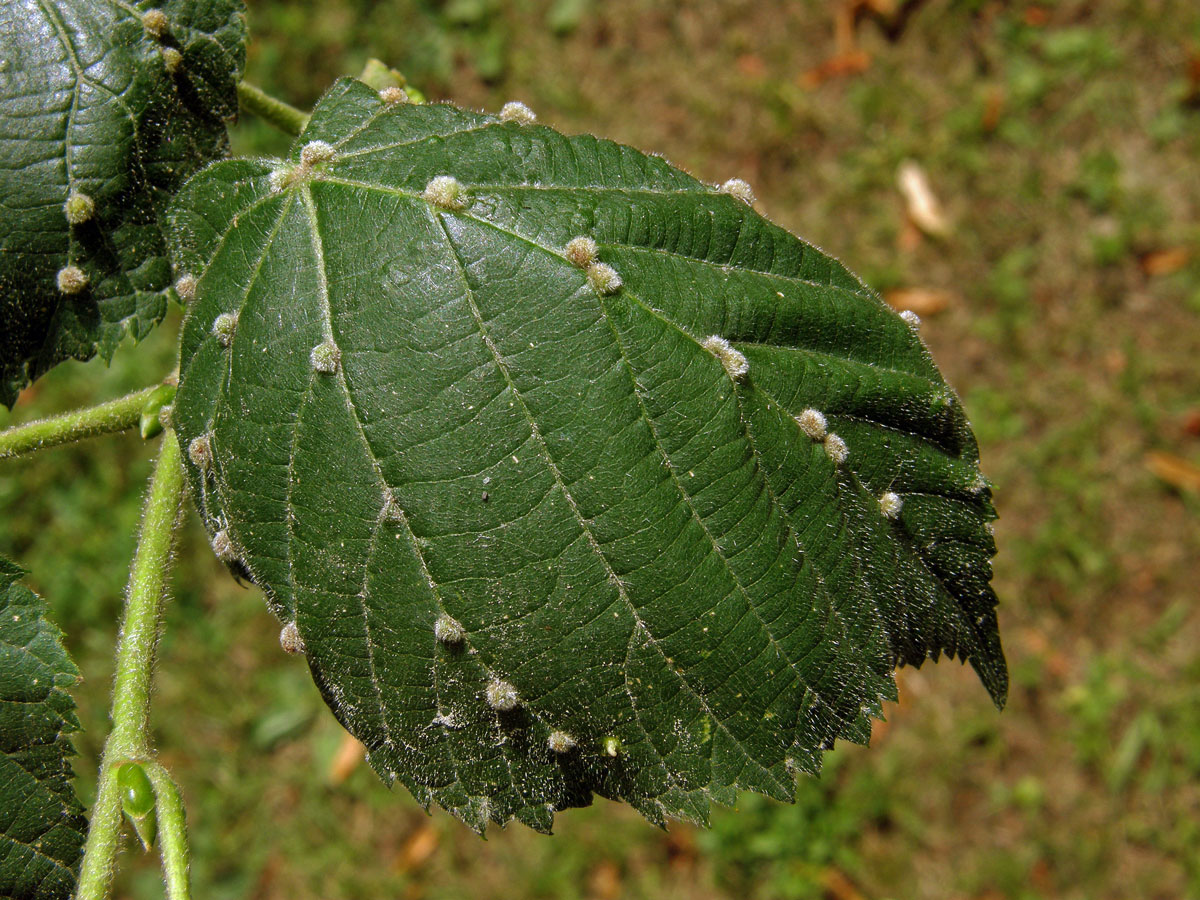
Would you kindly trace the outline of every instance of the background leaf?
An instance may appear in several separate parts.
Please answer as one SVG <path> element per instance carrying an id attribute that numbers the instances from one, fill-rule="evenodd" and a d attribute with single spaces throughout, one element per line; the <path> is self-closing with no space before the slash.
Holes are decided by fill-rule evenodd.
<path id="1" fill-rule="evenodd" d="M 46 604 L 30 590 L 16 583 L 22 571 L 0 556 L 0 896 L 25 900 L 51 900 L 73 895 L 86 826 L 81 807 L 71 786 L 72 773 L 69 758 L 75 754 L 68 735 L 79 730 L 74 701 L 66 689 L 77 682 L 79 673 L 63 647 L 59 630 L 45 619 Z"/>
<path id="2" fill-rule="evenodd" d="M 23 0 L 0 6 L 0 139 L 6 147 L 0 178 L 0 400 L 9 407 L 23 386 L 65 358 L 109 357 L 126 332 L 140 339 L 164 316 L 171 271 L 158 217 L 184 179 L 205 163 L 227 153 L 226 121 L 237 112 L 236 83 L 243 68 L 245 32 L 241 0 L 169 0 L 156 9 L 148 1 L 135 6 L 114 0 Z"/>
<path id="3" fill-rule="evenodd" d="M 593 792 L 629 801 L 650 818 L 707 819 L 709 800 L 732 801 L 734 787 L 790 798 L 797 768 L 814 771 L 837 736 L 865 742 L 897 666 L 946 653 L 970 660 L 999 705 L 1008 684 L 989 585 L 992 507 L 966 417 L 911 326 L 831 258 L 763 219 L 731 188 L 721 193 L 660 160 L 612 143 L 436 105 L 389 107 L 360 83 L 340 82 L 321 103 L 288 162 L 228 161 L 206 169 L 181 193 L 171 223 L 176 261 L 200 280 L 184 329 L 174 423 L 189 446 L 191 486 L 219 554 L 262 586 L 335 713 L 368 747 L 374 768 L 479 828 L 514 818 L 548 830 L 554 810 L 588 803 Z M 565 247 L 579 235 L 595 239 L 604 269 L 583 270 Z M 817 441 L 800 426 L 807 409 L 821 410 L 832 437 Z"/>

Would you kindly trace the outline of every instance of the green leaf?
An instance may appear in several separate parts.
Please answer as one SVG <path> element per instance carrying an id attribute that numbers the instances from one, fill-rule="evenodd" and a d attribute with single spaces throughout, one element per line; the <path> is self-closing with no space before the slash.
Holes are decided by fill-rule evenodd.
<path id="1" fill-rule="evenodd" d="M 172 274 L 159 219 L 172 195 L 192 172 L 227 152 L 226 122 L 237 111 L 236 84 L 243 66 L 245 33 L 242 0 L 167 0 L 158 8 L 116 0 L 21 0 L 0 5 L 0 138 L 5 148 L 0 181 L 0 402 L 11 407 L 20 388 L 66 358 L 109 357 L 126 333 L 139 340 L 163 317 Z"/>
<path id="2" fill-rule="evenodd" d="M 791 798 L 796 768 L 815 772 L 836 737 L 865 741 L 884 700 L 895 696 L 893 668 L 948 654 L 971 660 L 998 705 L 1007 689 L 990 585 L 992 503 L 965 415 L 913 328 L 837 262 L 756 214 L 736 183 L 719 192 L 656 158 L 609 142 L 438 105 L 388 106 L 362 84 L 341 81 L 321 102 L 287 162 L 219 162 L 191 180 L 173 211 L 173 250 L 200 279 L 182 334 L 181 378 L 172 420 L 189 448 L 189 481 L 219 555 L 260 584 L 285 627 L 284 647 L 305 652 L 315 679 L 338 718 L 367 745 L 375 769 L 479 828 L 513 819 L 547 830 L 557 809 L 589 803 L 593 793 L 628 801 L 657 823 L 668 816 L 705 821 L 711 799 L 730 803 L 738 787 Z M 813 439 L 819 417 L 837 437 Z"/>
<path id="3" fill-rule="evenodd" d="M 43 900 L 73 896 L 86 826 L 81 807 L 71 786 L 72 774 L 69 757 L 75 754 L 68 735 L 79 730 L 74 703 L 67 689 L 78 681 L 79 673 L 63 647 L 59 630 L 45 619 L 46 603 L 17 582 L 22 570 L 0 556 L 0 897 Z"/>

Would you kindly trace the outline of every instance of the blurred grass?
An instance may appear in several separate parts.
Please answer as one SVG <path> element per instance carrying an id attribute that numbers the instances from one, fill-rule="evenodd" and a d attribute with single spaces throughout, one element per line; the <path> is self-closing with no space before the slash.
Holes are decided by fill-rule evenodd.
<path id="1" fill-rule="evenodd" d="M 568 131 L 589 130 L 664 154 L 706 180 L 747 177 L 771 217 L 840 257 L 877 287 L 950 290 L 952 302 L 924 325 L 930 348 L 971 411 L 998 502 L 996 581 L 1014 684 L 1008 710 L 997 716 L 970 672 L 953 663 L 900 673 L 901 698 L 869 748 L 839 747 L 820 780 L 803 780 L 795 807 L 745 796 L 738 811 L 718 810 L 710 832 L 677 825 L 664 834 L 613 803 L 563 813 L 550 840 L 515 827 L 481 842 L 440 811 L 429 819 L 402 790 L 390 794 L 362 764 L 338 784 L 329 776 L 343 739 L 301 666 L 278 651 L 275 624 L 255 591 L 239 588 L 213 559 L 194 520 L 185 531 L 163 645 L 154 718 L 158 745 L 186 793 L 198 898 L 422 897 L 1051 898 L 1200 897 L 1200 625 L 1194 569 L 1200 558 L 1200 499 L 1159 482 L 1143 463 L 1151 449 L 1200 463 L 1200 8 L 1183 0 L 1044 3 L 929 0 L 892 42 L 869 14 L 858 25 L 855 49 L 870 56 L 865 71 L 822 79 L 811 73 L 836 54 L 832 2 L 671 4 L 643 0 L 433 0 L 251 2 L 250 78 L 295 103 L 311 103 L 334 76 L 356 73 L 369 55 L 384 58 L 433 96 L 496 110 L 505 99 L 524 99 L 548 123 Z M 0 465 L 0 550 L 32 570 L 30 582 L 49 598 L 83 671 L 80 788 L 88 798 L 105 726 L 115 622 L 152 448 L 128 434 Z M 121 351 L 108 371 L 101 363 L 63 365 L 28 392 L 5 424 L 122 393 L 157 380 L 172 367 L 175 317 L 137 352 Z M 925 239 L 906 222 L 895 169 L 906 158 L 921 164 L 954 223 L 946 240 Z M 119 896 L 161 897 L 156 865 L 132 851 L 124 857 Z M 286 141 L 250 120 L 234 136 L 239 153 L 279 153 Z"/>

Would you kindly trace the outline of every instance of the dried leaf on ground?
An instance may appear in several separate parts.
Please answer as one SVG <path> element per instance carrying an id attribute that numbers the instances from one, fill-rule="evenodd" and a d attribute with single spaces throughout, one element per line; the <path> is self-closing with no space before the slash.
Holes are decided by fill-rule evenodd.
<path id="1" fill-rule="evenodd" d="M 952 291 L 943 289 L 918 287 L 897 289 L 885 292 L 884 297 L 891 306 L 899 311 L 911 311 L 922 317 L 926 317 L 938 314 L 948 308 L 961 302 L 961 296 Z"/>
<path id="2" fill-rule="evenodd" d="M 906 204 L 907 215 L 919 229 L 932 237 L 947 237 L 951 230 L 950 222 L 939 199 L 935 194 L 924 170 L 918 163 L 912 160 L 905 160 L 899 167 L 897 173 L 897 184 Z"/>
<path id="3" fill-rule="evenodd" d="M 1174 247 L 1144 253 L 1139 258 L 1139 265 L 1144 274 L 1151 277 L 1170 275 L 1180 270 L 1187 265 L 1191 255 L 1188 249 L 1184 247 Z"/>
<path id="4" fill-rule="evenodd" d="M 1145 456 L 1145 464 L 1154 475 L 1174 488 L 1192 493 L 1200 493 L 1200 466 L 1174 454 L 1160 451 L 1152 451 Z"/>
<path id="5" fill-rule="evenodd" d="M 345 733 L 339 746 L 330 764 L 328 775 L 329 782 L 334 785 L 343 783 L 365 758 L 365 746 L 351 734 Z"/>

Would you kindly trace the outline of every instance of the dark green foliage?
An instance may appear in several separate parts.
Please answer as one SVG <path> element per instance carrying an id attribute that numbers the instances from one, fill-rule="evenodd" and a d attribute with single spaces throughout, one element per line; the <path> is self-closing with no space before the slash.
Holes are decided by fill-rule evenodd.
<path id="1" fill-rule="evenodd" d="M 241 0 L 169 0 L 156 9 L 146 1 L 135 7 L 116 0 L 25 0 L 0 5 L 0 140 L 6 146 L 0 178 L 0 403 L 11 406 L 20 388 L 65 358 L 86 359 L 97 353 L 108 359 L 125 333 L 140 339 L 163 317 L 172 276 L 159 219 L 167 203 L 186 177 L 227 150 L 226 122 L 237 112 L 236 83 L 243 67 L 245 30 Z"/>
<path id="2" fill-rule="evenodd" d="M 66 688 L 78 681 L 78 671 L 62 646 L 59 630 L 45 619 L 45 602 L 17 582 L 22 570 L 0 556 L 0 897 L 28 900 L 55 900 L 72 896 L 86 828 L 81 806 L 72 789 L 69 757 L 75 754 L 68 735 L 79 729 L 74 702 Z"/>
<path id="3" fill-rule="evenodd" d="M 200 279 L 184 328 L 174 422 L 186 447 L 193 493 L 220 555 L 263 587 L 279 619 L 296 625 L 316 681 L 341 721 L 367 744 L 375 769 L 482 830 L 489 820 L 550 828 L 553 811 L 590 802 L 592 792 L 628 801 L 651 819 L 707 819 L 710 800 L 731 801 L 735 787 L 791 798 L 796 768 L 814 772 L 837 737 L 866 741 L 882 700 L 894 696 L 893 667 L 947 654 L 970 660 L 999 705 L 1008 686 L 990 586 L 992 504 L 966 417 L 914 330 L 833 259 L 763 219 L 745 203 L 631 148 L 437 105 L 386 107 L 362 84 L 341 81 L 320 104 L 288 162 L 227 161 L 193 178 L 174 207 L 171 232 L 177 265 Z M 590 236 L 624 285 L 569 262 L 565 247 L 576 236 Z M 816 408 L 850 449 L 842 462 L 835 439 L 814 440 L 796 418 Z M 553 753 L 552 733 L 565 732 L 576 746 Z M 904 505 L 885 515 L 880 498 L 893 491 Z"/>

